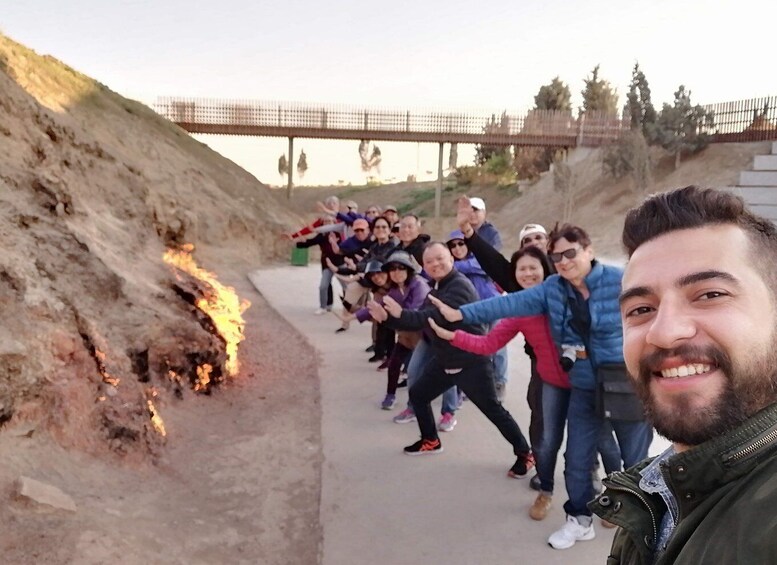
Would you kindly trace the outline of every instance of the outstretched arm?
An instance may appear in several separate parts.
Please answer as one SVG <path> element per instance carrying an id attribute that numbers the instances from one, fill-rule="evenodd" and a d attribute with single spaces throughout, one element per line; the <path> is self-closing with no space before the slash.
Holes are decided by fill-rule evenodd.
<path id="1" fill-rule="evenodd" d="M 491 332 L 485 335 L 476 335 L 460 330 L 453 332 L 440 327 L 430 317 L 429 324 L 439 337 L 451 341 L 454 346 L 463 350 L 482 355 L 492 355 L 504 346 L 521 331 L 521 318 L 513 318 L 500 321 Z"/>

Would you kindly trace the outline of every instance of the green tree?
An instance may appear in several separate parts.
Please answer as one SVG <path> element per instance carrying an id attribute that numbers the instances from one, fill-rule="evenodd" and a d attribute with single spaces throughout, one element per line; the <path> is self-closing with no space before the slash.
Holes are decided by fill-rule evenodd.
<path id="1" fill-rule="evenodd" d="M 616 142 L 606 145 L 603 149 L 602 164 L 603 174 L 618 179 L 628 176 L 632 179 L 634 189 L 639 201 L 652 182 L 653 165 L 650 154 L 650 148 L 640 129 L 631 129 L 624 132 Z"/>
<path id="2" fill-rule="evenodd" d="M 526 133 L 542 133 L 547 116 L 544 111 L 554 111 L 560 114 L 567 113 L 571 120 L 571 93 L 569 87 L 556 76 L 549 84 L 541 86 L 535 98 L 535 109 L 528 114 L 522 131 Z M 519 179 L 537 179 L 541 173 L 549 170 L 550 165 L 562 155 L 557 148 L 516 146 L 514 153 L 514 168 Z"/>
<path id="3" fill-rule="evenodd" d="M 632 72 L 632 77 L 627 96 L 627 102 L 624 108 L 624 114 L 630 117 L 630 126 L 632 130 L 641 130 L 644 137 L 648 142 L 655 140 L 656 133 L 655 131 L 657 118 L 657 114 L 651 100 L 651 94 L 647 79 L 639 66 L 637 61 Z"/>
<path id="4" fill-rule="evenodd" d="M 300 154 L 299 159 L 297 165 L 297 171 L 301 179 L 305 177 L 304 176 L 308 168 L 307 160 L 306 159 L 306 155 L 303 148 Z"/>
<path id="5" fill-rule="evenodd" d="M 585 87 L 582 92 L 583 100 L 583 112 L 589 112 L 596 111 L 608 114 L 617 114 L 618 102 L 617 90 L 612 88 L 610 82 L 599 78 L 599 64 L 593 70 L 590 78 L 584 79 Z"/>
<path id="6" fill-rule="evenodd" d="M 534 98 L 536 109 L 543 110 L 552 110 L 571 111 L 571 93 L 569 87 L 556 76 L 549 84 L 541 86 L 537 94 Z"/>
<path id="7" fill-rule="evenodd" d="M 288 174 L 289 170 L 287 158 L 283 153 L 278 160 L 278 172 L 281 177 Z"/>
<path id="8" fill-rule="evenodd" d="M 476 145 L 475 164 L 479 166 L 485 165 L 493 156 L 499 155 L 509 159 L 510 157 L 510 151 L 509 147 L 505 146 L 482 144 Z M 484 125 L 483 130 L 485 134 L 509 134 L 509 119 L 505 110 L 498 119 L 493 113 L 488 122 Z"/>
<path id="9" fill-rule="evenodd" d="M 709 143 L 709 137 L 706 132 L 714 126 L 714 114 L 705 110 L 701 105 L 693 105 L 691 101 L 691 92 L 681 85 L 675 93 L 674 105 L 664 103 L 656 124 L 656 138 L 662 147 L 675 156 L 675 169 L 679 166 L 682 153 L 692 154 L 701 150 Z"/>

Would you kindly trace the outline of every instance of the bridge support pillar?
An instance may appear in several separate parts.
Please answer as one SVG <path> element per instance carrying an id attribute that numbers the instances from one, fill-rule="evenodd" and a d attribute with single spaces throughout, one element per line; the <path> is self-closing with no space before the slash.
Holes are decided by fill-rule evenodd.
<path id="1" fill-rule="evenodd" d="M 435 191 L 435 208 L 434 215 L 435 219 L 439 219 L 441 211 L 441 197 L 443 177 L 443 156 L 444 142 L 439 142 L 438 167 L 438 174 L 437 183 Z"/>
<path id="2" fill-rule="evenodd" d="M 287 199 L 290 200 L 291 199 L 293 183 L 293 172 L 294 168 L 293 157 L 293 137 L 289 137 L 288 160 L 288 168 L 287 177 L 288 181 L 287 188 Z"/>

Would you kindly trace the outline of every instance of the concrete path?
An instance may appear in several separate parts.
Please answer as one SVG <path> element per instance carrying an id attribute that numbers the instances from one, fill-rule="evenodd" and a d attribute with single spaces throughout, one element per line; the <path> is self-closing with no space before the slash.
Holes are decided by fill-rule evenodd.
<path id="1" fill-rule="evenodd" d="M 400 389 L 400 405 L 391 412 L 378 408 L 385 392 L 385 373 L 377 372 L 364 350 L 370 343 L 370 325 L 352 324 L 350 331 L 335 335 L 339 322 L 333 315 L 315 316 L 319 268 L 312 266 L 258 270 L 248 276 L 267 301 L 320 351 L 323 453 L 321 520 L 324 532 L 323 565 L 343 565 L 370 563 L 385 565 L 410 565 L 426 563 L 497 565 L 573 563 L 577 565 L 605 563 L 614 532 L 596 524 L 596 539 L 563 551 L 552 550 L 546 543 L 547 536 L 563 524 L 565 495 L 562 460 L 558 466 L 553 510 L 545 521 L 535 522 L 526 513 L 536 494 L 525 481 L 510 479 L 505 474 L 514 461 L 510 446 L 476 408 L 466 403 L 457 415 L 458 424 L 452 433 L 441 434 L 445 452 L 435 456 L 407 457 L 401 449 L 419 438 L 417 424 L 395 425 L 390 419 L 404 407 L 407 389 Z M 528 436 L 529 413 L 525 399 L 530 367 L 520 338 L 510 345 L 510 381 L 505 405 Z M 294 386 L 294 375 L 289 375 L 289 386 Z M 658 442 L 652 452 L 666 445 Z"/>

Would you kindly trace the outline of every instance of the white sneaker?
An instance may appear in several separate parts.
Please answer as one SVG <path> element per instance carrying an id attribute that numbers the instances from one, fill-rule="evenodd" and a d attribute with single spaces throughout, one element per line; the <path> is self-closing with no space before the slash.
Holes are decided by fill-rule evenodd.
<path id="1" fill-rule="evenodd" d="M 315 315 L 322 315 L 327 313 L 328 311 L 327 309 L 319 308 L 317 308 L 314 312 Z"/>
<path id="2" fill-rule="evenodd" d="M 570 548 L 578 541 L 587 541 L 595 538 L 595 533 L 592 520 L 590 525 L 586 527 L 580 524 L 576 517 L 568 515 L 566 523 L 548 538 L 548 544 L 555 549 L 566 549 Z"/>

